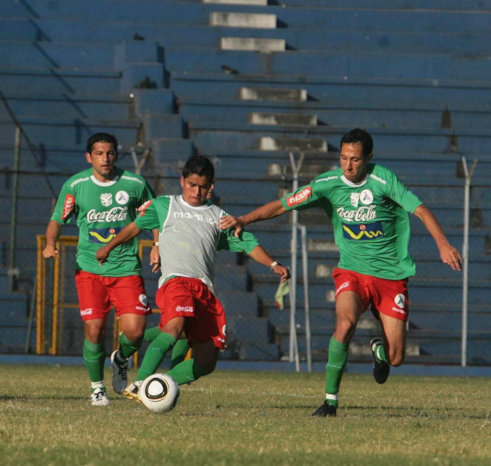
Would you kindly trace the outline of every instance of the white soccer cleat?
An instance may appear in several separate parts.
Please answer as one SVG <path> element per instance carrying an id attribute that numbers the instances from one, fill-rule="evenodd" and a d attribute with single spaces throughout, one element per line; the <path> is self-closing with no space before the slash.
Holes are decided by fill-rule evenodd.
<path id="1" fill-rule="evenodd" d="M 102 388 L 97 388 L 92 392 L 91 397 L 91 402 L 92 406 L 107 406 L 111 403 L 110 402 L 105 391 L 106 390 L 100 389 Z"/>

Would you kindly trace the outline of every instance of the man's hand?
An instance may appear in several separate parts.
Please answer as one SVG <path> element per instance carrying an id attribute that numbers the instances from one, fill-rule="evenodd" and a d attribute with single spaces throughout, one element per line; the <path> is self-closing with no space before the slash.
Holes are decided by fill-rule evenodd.
<path id="1" fill-rule="evenodd" d="M 160 256 L 159 249 L 156 245 L 151 248 L 150 255 L 150 265 L 152 268 L 152 272 L 157 273 L 160 269 L 161 264 L 160 261 Z"/>
<path id="2" fill-rule="evenodd" d="M 283 282 L 287 281 L 290 277 L 290 272 L 288 268 L 279 263 L 272 269 L 274 273 L 280 275 L 281 277 L 281 282 Z"/>
<path id="3" fill-rule="evenodd" d="M 454 270 L 461 271 L 462 262 L 462 258 L 458 250 L 448 243 L 440 247 L 440 256 L 443 263 L 447 264 Z"/>
<path id="4" fill-rule="evenodd" d="M 100 265 L 101 265 L 105 262 L 106 262 L 108 255 L 109 257 L 110 250 L 107 245 L 106 246 L 102 246 L 96 253 L 96 257 Z"/>
<path id="5" fill-rule="evenodd" d="M 53 245 L 49 244 L 51 245 L 46 245 L 46 246 L 42 252 L 43 257 L 47 259 L 48 258 L 54 257 L 58 255 L 58 249 L 56 249 L 55 245 Z"/>
<path id="6" fill-rule="evenodd" d="M 236 217 L 229 215 L 220 218 L 218 222 L 218 227 L 224 230 L 230 228 L 235 228 L 234 236 L 239 237 L 244 227 L 244 224 L 240 218 L 241 217 Z"/>

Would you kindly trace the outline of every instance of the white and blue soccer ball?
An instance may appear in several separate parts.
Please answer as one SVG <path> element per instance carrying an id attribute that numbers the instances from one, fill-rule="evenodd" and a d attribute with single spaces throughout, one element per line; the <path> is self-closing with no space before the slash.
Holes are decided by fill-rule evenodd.
<path id="1" fill-rule="evenodd" d="M 156 373 L 146 378 L 143 382 L 139 390 L 138 395 L 142 403 L 151 411 L 157 413 L 163 413 L 172 410 L 176 405 L 179 399 L 180 391 L 179 386 L 171 376 L 161 373 Z"/>

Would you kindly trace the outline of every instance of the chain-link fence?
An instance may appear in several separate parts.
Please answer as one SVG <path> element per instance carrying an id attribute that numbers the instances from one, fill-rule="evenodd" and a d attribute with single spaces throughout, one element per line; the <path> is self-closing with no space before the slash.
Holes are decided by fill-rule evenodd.
<path id="1" fill-rule="evenodd" d="M 44 233 L 54 205 L 55 196 L 70 173 L 49 173 L 49 179 L 40 172 L 17 172 L 5 168 L 0 172 L 2 179 L 0 193 L 4 207 L 0 229 L 2 276 L 0 335 L 0 353 L 36 352 L 81 355 L 83 328 L 78 311 L 74 280 L 74 247 L 67 247 L 60 284 L 64 302 L 58 343 L 53 347 L 53 290 L 47 292 L 43 306 L 45 331 L 45 344 L 37 347 L 36 334 L 39 316 L 36 312 L 35 282 L 40 261 L 45 262 L 46 276 L 53 274 L 53 263 L 39 258 L 36 236 Z M 291 338 L 289 300 L 287 295 L 285 309 L 276 307 L 274 298 L 279 279 L 267 268 L 240 254 L 220 252 L 216 278 L 218 294 L 228 313 L 228 347 L 222 354 L 222 359 L 279 360 L 288 358 Z M 418 219 L 412 218 L 411 253 L 417 264 L 417 275 L 410 280 L 411 314 L 409 324 L 407 362 L 460 364 L 462 351 L 462 274 L 451 270 L 439 260 L 437 247 Z M 489 193 L 491 185 L 472 186 L 470 200 L 469 266 L 466 364 L 491 364 L 491 310 L 489 305 L 490 273 L 489 227 L 490 223 Z M 333 284 L 330 275 L 337 261 L 337 251 L 333 241 L 332 229 L 322 211 L 310 210 L 299 214 L 299 222 L 306 226 L 308 259 L 311 347 L 313 361 L 326 361 L 327 345 L 334 326 Z M 243 214 L 264 203 L 277 198 L 291 188 L 291 179 L 279 173 L 262 179 L 230 178 L 218 176 L 213 200 L 234 215 Z M 450 184 L 407 184 L 435 212 L 452 244 L 461 249 L 463 243 L 464 187 L 461 182 Z M 274 258 L 285 264 L 291 265 L 291 242 L 292 226 L 288 214 L 275 219 L 252 225 L 250 229 Z M 378 331 L 376 322 L 367 312 L 361 320 L 351 346 L 350 361 L 366 361 L 370 356 L 367 343 Z M 300 358 L 307 354 L 304 296 L 300 266 L 296 291 L 295 327 Z M 159 193 L 178 193 L 178 177 L 146 177 Z M 148 266 L 148 251 L 143 251 L 144 277 L 151 304 L 155 306 L 157 279 Z M 63 228 L 63 235 L 78 235 L 76 227 L 68 225 Z M 13 180 L 18 173 L 17 198 L 14 203 Z M 150 326 L 159 322 L 157 314 L 150 319 Z M 12 217 L 12 208 L 16 205 L 17 215 Z M 113 343 L 109 335 L 108 346 Z M 302 257 L 299 247 L 298 260 Z"/>

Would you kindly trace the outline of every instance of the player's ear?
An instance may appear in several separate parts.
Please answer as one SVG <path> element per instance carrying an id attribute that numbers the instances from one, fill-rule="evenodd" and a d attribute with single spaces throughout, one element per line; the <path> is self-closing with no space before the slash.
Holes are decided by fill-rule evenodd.
<path id="1" fill-rule="evenodd" d="M 366 161 L 369 162 L 370 162 L 373 157 L 373 153 L 371 153 L 366 157 Z"/>
<path id="2" fill-rule="evenodd" d="M 91 164 L 92 162 L 91 158 L 91 154 L 88 152 L 85 153 L 87 163 Z"/>
<path id="3" fill-rule="evenodd" d="M 184 188 L 184 184 L 185 180 L 184 176 L 181 175 L 180 180 L 180 184 L 182 188 Z"/>

